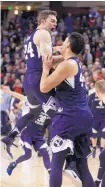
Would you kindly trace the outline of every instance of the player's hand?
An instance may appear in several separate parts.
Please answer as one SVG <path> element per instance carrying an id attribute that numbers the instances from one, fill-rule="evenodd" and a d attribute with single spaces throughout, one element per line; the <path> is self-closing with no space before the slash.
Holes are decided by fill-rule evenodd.
<path id="1" fill-rule="evenodd" d="M 50 70 L 53 66 L 53 57 L 51 56 L 46 56 L 48 57 L 43 57 L 43 70 L 50 71 Z"/>
<path id="2" fill-rule="evenodd" d="M 3 91 L 11 94 L 11 91 L 9 87 L 7 86 L 2 86 Z"/>
<path id="3" fill-rule="evenodd" d="M 55 47 L 54 48 L 54 53 L 58 52 L 61 53 L 62 47 L 63 46 L 57 46 Z"/>

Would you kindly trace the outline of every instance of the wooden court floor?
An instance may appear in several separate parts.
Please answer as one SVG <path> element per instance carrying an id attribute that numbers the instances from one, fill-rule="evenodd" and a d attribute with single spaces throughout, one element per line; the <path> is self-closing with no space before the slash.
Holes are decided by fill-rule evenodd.
<path id="1" fill-rule="evenodd" d="M 43 157 L 37 157 L 37 155 L 33 150 L 32 158 L 28 161 L 26 161 L 18 165 L 14 170 L 12 175 L 10 176 L 7 175 L 6 170 L 6 169 L 10 162 L 14 161 L 17 158 L 22 154 L 22 152 L 21 148 L 17 148 L 13 147 L 12 150 L 14 154 L 14 160 L 13 160 L 10 158 L 8 156 L 5 150 L 4 151 L 4 146 L 1 142 L 0 144 L 1 150 L 0 158 L 1 162 L 0 170 L 1 182 L 1 187 L 49 187 L 49 177 L 47 172 L 43 165 L 42 158 Z M 95 159 L 91 158 L 88 159 L 89 167 L 91 172 L 94 179 L 96 179 L 99 163 L 98 157 L 99 155 L 99 150 L 97 150 L 97 155 Z M 64 176 L 63 179 L 63 183 L 62 187 L 76 187 L 72 184 L 71 180 Z"/>

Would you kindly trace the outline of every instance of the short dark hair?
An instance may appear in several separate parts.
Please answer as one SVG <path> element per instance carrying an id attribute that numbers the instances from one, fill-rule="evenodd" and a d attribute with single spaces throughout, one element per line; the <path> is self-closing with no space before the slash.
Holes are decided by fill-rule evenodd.
<path id="1" fill-rule="evenodd" d="M 84 42 L 84 38 L 82 34 L 76 32 L 72 32 L 74 33 L 71 33 L 69 39 L 70 37 L 70 45 L 72 52 L 78 55 L 80 53 L 84 50 L 85 43 Z"/>
<path id="2" fill-rule="evenodd" d="M 38 15 L 37 20 L 38 24 L 40 24 L 42 19 L 45 20 L 47 19 L 49 15 L 52 15 L 57 16 L 57 12 L 56 11 L 48 10 L 45 10 L 41 11 Z"/>

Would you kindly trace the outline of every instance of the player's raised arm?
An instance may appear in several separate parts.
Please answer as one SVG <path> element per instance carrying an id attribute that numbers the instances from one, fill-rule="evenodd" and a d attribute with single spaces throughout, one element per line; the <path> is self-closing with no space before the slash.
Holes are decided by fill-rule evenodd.
<path id="1" fill-rule="evenodd" d="M 21 100 L 21 101 L 24 100 L 25 96 L 16 92 L 11 91 L 9 87 L 7 86 L 3 86 L 3 90 L 8 93 L 12 96 L 17 98 Z"/>
<path id="2" fill-rule="evenodd" d="M 39 29 L 41 30 L 38 30 L 35 34 L 33 39 L 34 43 L 37 47 L 37 49 L 39 56 L 46 57 L 50 55 L 52 55 L 53 51 L 54 53 L 58 51 L 60 52 L 61 48 L 61 46 L 54 47 L 52 48 L 51 36 L 49 32 L 43 29 Z M 56 55 L 58 56 L 53 56 L 53 65 L 58 64 L 64 60 L 62 55 Z"/>
<path id="3" fill-rule="evenodd" d="M 45 57 L 49 55 L 52 55 L 52 46 L 50 33 L 46 30 L 42 29 L 41 29 L 37 31 L 34 36 L 33 40 L 35 44 L 37 47 L 38 53 L 43 57 Z"/>

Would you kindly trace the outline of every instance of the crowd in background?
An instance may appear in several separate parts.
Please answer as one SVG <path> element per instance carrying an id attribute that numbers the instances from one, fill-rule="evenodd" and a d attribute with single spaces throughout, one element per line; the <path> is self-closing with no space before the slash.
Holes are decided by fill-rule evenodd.
<path id="1" fill-rule="evenodd" d="M 80 57 L 82 64 L 83 71 L 86 82 L 86 86 L 87 92 L 92 88 L 93 88 L 94 82 L 98 80 L 104 78 L 105 80 L 105 15 L 102 15 L 96 10 L 93 9 L 89 11 L 88 15 L 75 15 L 75 16 L 70 13 L 64 18 L 62 18 L 58 21 L 58 25 L 55 30 L 51 31 L 52 42 L 54 46 L 58 46 L 62 45 L 63 41 L 67 35 L 68 37 L 70 33 L 74 31 L 82 33 L 84 37 L 85 44 L 85 48 Z M 37 25 L 36 17 L 31 17 L 26 20 L 22 18 L 22 16 L 17 15 L 16 17 L 14 14 L 14 18 L 11 19 L 7 26 L 6 27 L 4 22 L 1 27 L 1 80 L 1 84 L 9 86 L 11 90 L 17 92 L 24 95 L 24 91 L 22 86 L 26 69 L 24 54 L 24 47 L 23 45 L 24 41 L 24 37 L 28 36 L 36 27 Z M 14 107 L 16 104 L 15 102 Z M 16 106 L 15 109 L 17 108 Z M 16 112 L 18 111 L 13 111 Z"/>

